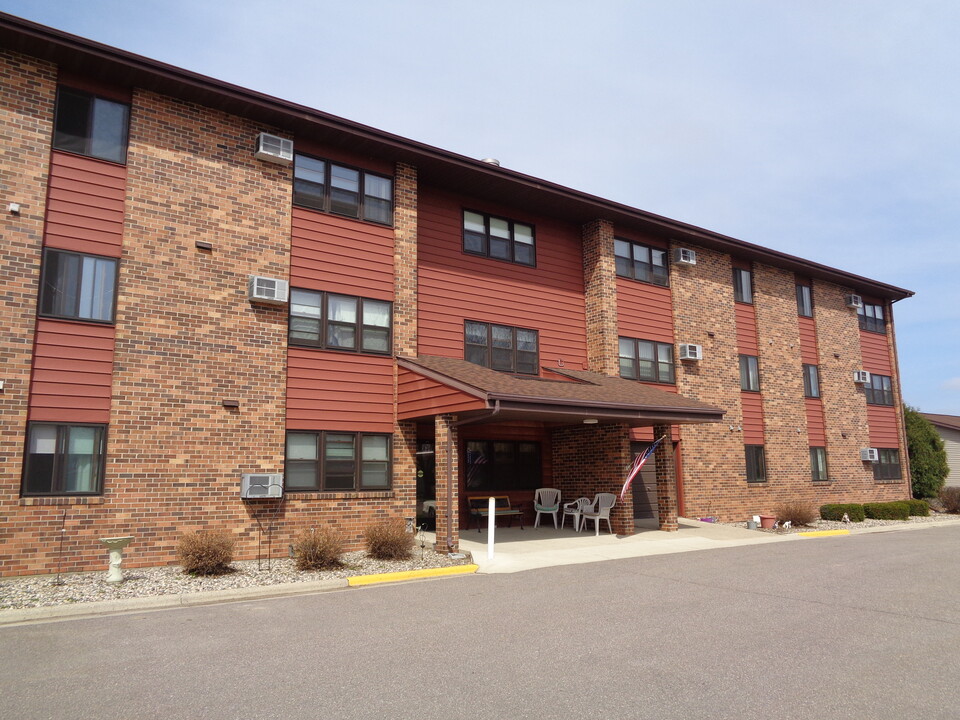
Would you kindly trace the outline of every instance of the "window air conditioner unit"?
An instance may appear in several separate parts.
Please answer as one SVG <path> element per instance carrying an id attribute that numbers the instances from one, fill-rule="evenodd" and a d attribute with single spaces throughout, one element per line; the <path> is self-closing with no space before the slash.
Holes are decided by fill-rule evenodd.
<path id="1" fill-rule="evenodd" d="M 846 305 L 848 308 L 859 309 L 863 307 L 863 301 L 861 296 L 855 294 L 851 294 L 846 296 Z"/>
<path id="2" fill-rule="evenodd" d="M 854 383 L 859 384 L 866 384 L 870 382 L 870 373 L 862 370 L 858 370 L 853 372 L 854 379 Z"/>
<path id="3" fill-rule="evenodd" d="M 865 448 L 860 450 L 860 457 L 862 461 L 869 462 L 879 462 L 879 453 L 877 448 Z"/>
<path id="4" fill-rule="evenodd" d="M 679 356 L 681 360 L 691 360 L 698 361 L 703 359 L 702 346 L 697 344 L 681 344 L 679 347 Z"/>
<path id="5" fill-rule="evenodd" d="M 283 474 L 243 474 L 241 486 L 241 498 L 247 499 L 270 498 L 278 498 L 283 496 Z"/>
<path id="6" fill-rule="evenodd" d="M 257 159 L 287 166 L 293 162 L 293 141 L 265 133 L 260 133 L 257 139 L 255 155 Z"/>
<path id="7" fill-rule="evenodd" d="M 289 285 L 287 281 L 259 276 L 250 276 L 248 288 L 249 301 L 256 302 L 274 304 L 284 304 L 288 301 Z"/>
<path id="8" fill-rule="evenodd" d="M 673 251 L 673 261 L 676 264 L 691 265 L 696 265 L 696 252 L 693 250 L 685 248 L 675 248 Z"/>

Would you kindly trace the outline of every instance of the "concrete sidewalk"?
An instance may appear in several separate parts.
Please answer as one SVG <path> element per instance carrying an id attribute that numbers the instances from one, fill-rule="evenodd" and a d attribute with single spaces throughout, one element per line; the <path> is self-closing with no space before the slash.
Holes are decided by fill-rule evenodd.
<path id="1" fill-rule="evenodd" d="M 487 559 L 487 530 L 478 533 L 475 529 L 460 531 L 460 549 L 471 553 L 480 573 L 509 573 L 550 566 L 596 562 L 608 560 L 785 541 L 799 539 L 796 534 L 775 534 L 680 518 L 678 532 L 659 531 L 655 520 L 637 520 L 637 534 L 620 537 L 601 530 L 599 536 L 587 531 L 578 533 L 569 528 L 557 530 L 551 526 L 535 528 L 497 528 L 495 532 L 494 559 Z"/>

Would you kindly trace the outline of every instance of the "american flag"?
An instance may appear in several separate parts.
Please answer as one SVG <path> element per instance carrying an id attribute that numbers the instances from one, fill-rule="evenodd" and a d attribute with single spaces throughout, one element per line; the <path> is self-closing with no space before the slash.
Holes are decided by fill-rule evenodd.
<path id="1" fill-rule="evenodd" d="M 639 473 L 644 464 L 653 453 L 666 436 L 662 436 L 651 445 L 642 453 L 637 455 L 630 470 L 627 478 L 620 493 L 620 501 L 623 502 L 632 482 Z"/>
<path id="2" fill-rule="evenodd" d="M 476 477 L 481 465 L 487 462 L 486 457 L 482 451 L 477 451 L 468 449 L 466 455 L 467 470 L 466 479 L 466 483 L 467 487 L 475 487 Z"/>

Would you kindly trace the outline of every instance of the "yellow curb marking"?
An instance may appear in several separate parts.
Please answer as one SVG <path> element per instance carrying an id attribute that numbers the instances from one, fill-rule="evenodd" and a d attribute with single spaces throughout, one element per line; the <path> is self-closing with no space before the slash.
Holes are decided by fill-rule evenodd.
<path id="1" fill-rule="evenodd" d="M 380 583 L 394 582 L 419 578 L 474 573 L 478 570 L 478 565 L 471 564 L 465 565 L 397 572 L 349 577 L 348 586 L 359 586 Z"/>
<path id="2" fill-rule="evenodd" d="M 797 533 L 803 537 L 820 537 L 829 536 L 850 535 L 850 530 L 825 530 L 823 531 L 814 531 Z"/>

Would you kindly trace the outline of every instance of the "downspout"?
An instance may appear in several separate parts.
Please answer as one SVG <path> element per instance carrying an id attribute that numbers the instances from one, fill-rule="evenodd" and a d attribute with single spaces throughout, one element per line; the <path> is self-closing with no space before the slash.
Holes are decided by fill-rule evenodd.
<path id="1" fill-rule="evenodd" d="M 452 487 L 453 478 L 452 475 L 452 433 L 448 433 L 446 444 L 446 449 L 447 497 L 446 509 L 447 523 L 447 536 L 446 541 L 448 553 L 453 551 L 452 537 L 453 496 Z M 500 399 L 495 400 L 495 406 L 490 413 L 484 415 L 463 420 L 452 423 L 451 428 L 458 428 L 462 426 L 491 418 L 500 413 Z"/>

